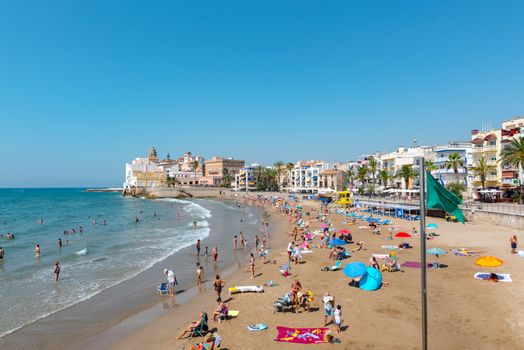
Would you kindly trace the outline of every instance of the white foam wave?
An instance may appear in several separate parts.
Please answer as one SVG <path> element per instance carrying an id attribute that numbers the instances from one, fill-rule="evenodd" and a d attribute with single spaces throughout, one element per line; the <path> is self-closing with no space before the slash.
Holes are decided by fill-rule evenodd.
<path id="1" fill-rule="evenodd" d="M 83 256 L 87 255 L 87 248 L 85 248 L 80 250 L 74 253 L 76 254 L 74 255 Z"/>

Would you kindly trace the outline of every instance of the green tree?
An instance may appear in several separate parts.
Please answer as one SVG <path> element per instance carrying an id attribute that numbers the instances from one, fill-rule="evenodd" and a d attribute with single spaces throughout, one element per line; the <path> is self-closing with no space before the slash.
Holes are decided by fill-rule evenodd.
<path id="1" fill-rule="evenodd" d="M 520 173 L 522 173 L 524 165 L 524 137 L 517 138 L 513 138 L 510 144 L 508 144 L 502 149 L 501 154 L 501 166 L 513 166 L 518 168 Z M 521 192 L 520 199 L 524 198 L 524 188 L 521 183 Z"/>
<path id="2" fill-rule="evenodd" d="M 354 185 L 354 181 L 356 176 L 356 172 L 355 167 L 351 166 L 346 170 L 345 175 L 346 185 L 350 187 L 352 189 Z"/>
<path id="3" fill-rule="evenodd" d="M 484 191 L 487 176 L 492 172 L 496 170 L 496 169 L 495 165 L 492 165 L 488 164 L 486 159 L 483 155 L 477 161 L 473 167 L 470 169 L 474 172 L 475 176 L 479 176 L 480 178 L 482 188 Z"/>
<path id="4" fill-rule="evenodd" d="M 220 186 L 222 187 L 229 188 L 231 187 L 231 183 L 233 180 L 233 179 L 232 175 L 229 174 L 229 170 L 228 168 L 224 168 L 223 171 L 223 177 L 222 182 Z"/>
<path id="5" fill-rule="evenodd" d="M 195 186 L 196 184 L 196 172 L 200 164 L 198 164 L 200 163 L 196 160 L 192 162 L 191 165 L 194 172 L 194 180 L 193 182 Z"/>
<path id="6" fill-rule="evenodd" d="M 396 174 L 396 177 L 400 178 L 404 180 L 405 187 L 406 191 L 409 187 L 409 181 L 415 179 L 418 175 L 411 164 L 403 164 Z"/>
<path id="7" fill-rule="evenodd" d="M 458 182 L 450 182 L 446 187 L 448 190 L 456 195 L 461 199 L 463 199 L 463 197 L 462 193 L 466 191 L 466 189 L 467 189 L 465 184 Z"/>
<path id="8" fill-rule="evenodd" d="M 369 157 L 368 160 L 368 169 L 370 174 L 372 178 L 372 182 L 373 188 L 372 186 L 373 190 L 376 183 L 376 176 L 379 166 L 379 162 L 373 157 Z"/>
<path id="9" fill-rule="evenodd" d="M 455 182 L 459 183 L 459 168 L 464 166 L 464 160 L 459 154 L 455 152 L 448 155 L 448 158 L 445 163 L 445 166 L 447 170 L 453 169 L 454 175 L 455 173 L 456 180 Z"/>
<path id="10" fill-rule="evenodd" d="M 386 169 L 381 169 L 378 174 L 378 176 L 381 182 L 384 187 L 385 190 L 387 186 L 389 181 L 392 177 L 391 173 Z"/>
<path id="11" fill-rule="evenodd" d="M 368 173 L 368 168 L 366 165 L 362 165 L 357 168 L 357 172 L 356 176 L 360 183 L 360 192 L 363 192 L 363 190 L 365 187 L 365 185 Z"/>
<path id="12" fill-rule="evenodd" d="M 426 171 L 430 172 L 438 170 L 438 166 L 433 162 L 435 161 L 430 160 L 426 160 L 425 163 L 425 167 Z"/>
<path id="13" fill-rule="evenodd" d="M 278 187 L 277 191 L 278 190 L 280 189 L 280 179 L 283 172 L 285 168 L 285 166 L 284 162 L 280 161 L 276 161 L 273 166 L 276 172 L 276 176 Z"/>

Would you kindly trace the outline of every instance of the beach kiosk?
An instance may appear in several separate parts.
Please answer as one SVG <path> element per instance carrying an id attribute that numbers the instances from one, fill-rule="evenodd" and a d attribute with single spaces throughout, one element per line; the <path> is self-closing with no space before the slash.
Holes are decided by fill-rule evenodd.
<path id="1" fill-rule="evenodd" d="M 337 202 L 335 203 L 343 205 L 347 208 L 353 204 L 353 199 L 351 196 L 351 192 L 346 190 L 347 191 L 343 191 L 337 192 L 338 198 Z"/>

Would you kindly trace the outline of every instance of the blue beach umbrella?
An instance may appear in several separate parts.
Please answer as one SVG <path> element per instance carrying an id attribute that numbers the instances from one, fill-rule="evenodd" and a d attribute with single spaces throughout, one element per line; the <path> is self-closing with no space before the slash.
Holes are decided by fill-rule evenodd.
<path id="1" fill-rule="evenodd" d="M 447 252 L 440 248 L 430 248 L 432 249 L 427 249 L 426 252 L 427 254 L 438 255 L 442 255 L 446 253 Z"/>
<path id="2" fill-rule="evenodd" d="M 427 229 L 437 229 L 438 227 L 438 225 L 434 223 L 429 223 L 431 224 L 427 224 Z"/>
<path id="3" fill-rule="evenodd" d="M 329 244 L 334 245 L 346 245 L 347 243 L 347 242 L 341 239 L 336 238 L 329 240 Z"/>
<path id="4" fill-rule="evenodd" d="M 354 262 L 346 265 L 343 270 L 344 274 L 348 277 L 353 278 L 359 277 L 365 275 L 367 272 L 367 267 L 364 263 L 360 262 Z"/>

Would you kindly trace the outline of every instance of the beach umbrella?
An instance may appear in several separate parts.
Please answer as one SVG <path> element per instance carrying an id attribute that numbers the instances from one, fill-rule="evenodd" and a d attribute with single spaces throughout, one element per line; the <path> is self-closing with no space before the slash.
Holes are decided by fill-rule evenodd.
<path id="1" fill-rule="evenodd" d="M 402 242 L 403 244 L 403 239 L 405 238 L 409 238 L 412 236 L 409 233 L 405 232 L 397 232 L 399 233 L 395 234 L 395 237 L 400 238 L 402 238 Z"/>
<path id="2" fill-rule="evenodd" d="M 439 266 L 438 257 L 440 255 L 442 255 L 446 253 L 443 249 L 434 247 L 436 248 L 431 248 L 426 250 L 426 253 L 429 254 L 436 255 L 437 261 L 437 267 Z"/>
<path id="3" fill-rule="evenodd" d="M 341 234 L 349 234 L 350 232 L 350 231 L 346 229 L 343 229 L 338 232 Z"/>
<path id="4" fill-rule="evenodd" d="M 366 272 L 366 274 L 360 279 L 359 284 L 359 288 L 363 290 L 372 291 L 376 290 L 380 288 L 382 284 L 382 276 L 380 271 L 376 269 L 371 267 L 367 267 Z"/>
<path id="5" fill-rule="evenodd" d="M 343 245 L 347 244 L 347 242 L 341 239 L 334 238 L 329 241 L 329 244 L 334 245 Z"/>
<path id="6" fill-rule="evenodd" d="M 438 227 L 438 225 L 434 223 L 429 223 L 431 224 L 427 224 L 427 229 L 437 229 Z"/>
<path id="7" fill-rule="evenodd" d="M 497 267 L 503 265 L 504 261 L 500 259 L 492 256 L 483 256 L 475 260 L 475 264 L 482 267 Z"/>
<path id="8" fill-rule="evenodd" d="M 346 265 L 343 270 L 344 274 L 348 277 L 353 278 L 359 277 L 365 275 L 367 272 L 367 267 L 364 263 L 360 262 L 354 262 Z"/>

